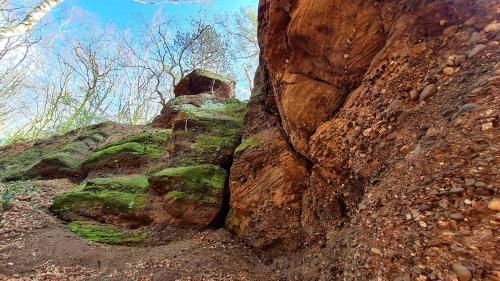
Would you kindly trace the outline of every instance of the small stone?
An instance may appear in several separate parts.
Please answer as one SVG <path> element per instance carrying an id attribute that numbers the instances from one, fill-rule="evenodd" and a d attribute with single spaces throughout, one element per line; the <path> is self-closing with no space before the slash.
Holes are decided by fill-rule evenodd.
<path id="1" fill-rule="evenodd" d="M 462 213 L 452 213 L 450 216 L 451 219 L 458 221 L 460 221 L 464 220 L 464 217 Z"/>
<path id="2" fill-rule="evenodd" d="M 428 137 L 435 137 L 439 135 L 440 131 L 440 129 L 438 128 L 432 127 L 427 130 L 426 135 Z"/>
<path id="3" fill-rule="evenodd" d="M 481 38 L 481 34 L 478 32 L 473 32 L 470 37 L 468 42 L 469 44 L 470 45 L 474 45 L 478 43 Z"/>
<path id="4" fill-rule="evenodd" d="M 465 180 L 465 185 L 469 187 L 470 187 L 474 186 L 476 182 L 475 179 L 470 178 Z"/>
<path id="5" fill-rule="evenodd" d="M 482 44 L 479 44 L 475 46 L 467 55 L 468 58 L 472 58 L 476 56 L 482 52 L 487 48 L 487 46 Z"/>
<path id="6" fill-rule="evenodd" d="M 426 222 L 424 221 L 419 221 L 419 225 L 423 228 L 427 228 L 428 226 Z"/>
<path id="7" fill-rule="evenodd" d="M 417 101 L 418 100 L 420 95 L 419 94 L 416 90 L 412 90 L 410 93 L 410 99 L 414 101 Z"/>
<path id="8" fill-rule="evenodd" d="M 438 221 L 438 228 L 442 229 L 446 229 L 449 228 L 449 224 L 450 226 L 449 222 L 445 221 Z"/>
<path id="9" fill-rule="evenodd" d="M 458 264 L 453 264 L 452 269 L 455 274 L 456 274 L 459 281 L 468 281 L 472 280 L 472 274 L 469 269 L 467 269 L 464 265 L 456 263 Z"/>
<path id="10" fill-rule="evenodd" d="M 437 87 L 435 84 L 431 84 L 427 86 L 426 86 L 422 92 L 419 99 L 422 101 L 426 100 L 432 96 L 437 93 Z"/>
<path id="11" fill-rule="evenodd" d="M 493 128 L 493 123 L 491 122 L 487 122 L 489 123 L 485 123 L 481 125 L 481 130 L 483 131 L 487 131 Z"/>
<path id="12" fill-rule="evenodd" d="M 487 184 L 483 182 L 479 181 L 473 183 L 474 187 L 479 188 L 486 188 L 487 186 Z"/>
<path id="13" fill-rule="evenodd" d="M 372 135 L 373 131 L 373 129 L 371 128 L 367 128 L 369 129 L 365 129 L 363 132 L 363 136 L 368 137 Z"/>
<path id="14" fill-rule="evenodd" d="M 452 67 L 445 67 L 443 70 L 443 72 L 444 74 L 449 76 L 454 74 L 455 73 L 455 69 Z"/>
<path id="15" fill-rule="evenodd" d="M 382 255 L 382 251 L 380 249 L 376 248 L 371 248 L 371 252 L 378 255 Z"/>
<path id="16" fill-rule="evenodd" d="M 400 150 L 401 153 L 409 153 L 411 151 L 411 147 L 409 145 L 405 145 L 401 147 Z"/>
<path id="17" fill-rule="evenodd" d="M 496 22 L 494 22 L 489 24 L 482 30 L 487 33 L 496 32 L 500 30 L 500 23 Z"/>
<path id="18" fill-rule="evenodd" d="M 448 24 L 448 20 L 444 19 L 442 20 L 440 20 L 439 24 L 440 26 L 444 26 Z"/>
<path id="19" fill-rule="evenodd" d="M 348 59 L 350 55 L 349 54 L 345 54 L 343 55 L 345 59 Z"/>
<path id="20" fill-rule="evenodd" d="M 477 24 L 478 20 L 477 17 L 474 16 L 470 18 L 464 22 L 464 26 L 472 26 L 476 24 Z"/>
<path id="21" fill-rule="evenodd" d="M 401 108 L 403 103 L 401 100 L 395 100 L 389 105 L 388 109 L 393 110 L 397 110 Z"/>
<path id="22" fill-rule="evenodd" d="M 449 192 L 451 194 L 463 194 L 465 191 L 465 189 L 460 187 L 453 187 L 455 188 L 451 188 Z"/>
<path id="23" fill-rule="evenodd" d="M 500 198 L 495 198 L 488 203 L 488 208 L 495 211 L 500 211 Z"/>
<path id="24" fill-rule="evenodd" d="M 471 103 L 463 105 L 452 117 L 452 120 L 456 118 L 462 114 L 468 112 L 470 112 L 476 110 L 480 108 L 480 105 L 478 104 L 472 103 Z"/>

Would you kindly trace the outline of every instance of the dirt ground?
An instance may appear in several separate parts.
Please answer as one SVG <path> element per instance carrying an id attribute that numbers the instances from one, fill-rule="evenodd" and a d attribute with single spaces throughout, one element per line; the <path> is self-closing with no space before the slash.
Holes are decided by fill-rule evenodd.
<path id="1" fill-rule="evenodd" d="M 10 205 L 9 209 L 1 213 L 0 230 L 0 280 L 180 280 L 278 280 L 276 273 L 259 258 L 257 253 L 232 237 L 226 230 L 209 230 L 193 234 L 189 238 L 171 242 L 165 245 L 146 247 L 133 247 L 104 245 L 83 240 L 68 230 L 64 224 L 48 212 L 53 196 L 72 185 L 68 180 L 53 180 L 51 181 L 36 181 L 12 184 L 0 184 L 0 194 L 7 194 Z"/>

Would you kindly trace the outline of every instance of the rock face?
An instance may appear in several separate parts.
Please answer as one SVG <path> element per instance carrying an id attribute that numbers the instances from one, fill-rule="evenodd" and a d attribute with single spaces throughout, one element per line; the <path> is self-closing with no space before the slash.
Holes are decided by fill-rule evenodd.
<path id="1" fill-rule="evenodd" d="M 256 77 L 256 85 L 245 120 L 243 143 L 237 148 L 230 176 L 231 210 L 226 221 L 227 228 L 256 247 L 293 251 L 293 255 L 275 261 L 290 280 L 427 280 L 456 278 L 452 264 L 468 264 L 474 278 L 498 277 L 495 258 L 498 241 L 480 239 L 481 233 L 498 225 L 498 216 L 487 207 L 493 198 L 499 180 L 497 130 L 499 99 L 499 33 L 490 27 L 499 19 L 494 8 L 498 1 L 331 1 L 261 0 L 259 6 L 259 38 L 262 51 L 260 69 Z M 478 104 L 477 110 L 458 112 L 465 104 Z M 464 188 L 464 193 L 450 193 L 451 188 Z M 463 219 L 457 221 L 452 214 L 461 214 Z M 453 71 L 442 71 L 449 66 Z"/>
<path id="2" fill-rule="evenodd" d="M 197 95 L 205 93 L 209 93 L 213 96 L 221 97 L 225 99 L 234 98 L 235 96 L 235 82 L 229 78 L 217 74 L 206 70 L 198 69 L 190 73 L 183 79 L 180 82 L 175 88 L 174 91 L 175 97 L 178 97 L 188 95 Z"/>

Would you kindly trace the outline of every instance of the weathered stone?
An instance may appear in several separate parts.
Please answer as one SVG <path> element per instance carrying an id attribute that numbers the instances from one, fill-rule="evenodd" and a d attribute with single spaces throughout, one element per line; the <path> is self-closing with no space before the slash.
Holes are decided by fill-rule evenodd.
<path id="1" fill-rule="evenodd" d="M 477 44 L 467 55 L 467 57 L 472 58 L 478 55 L 485 50 L 486 50 L 487 46 L 482 44 Z"/>
<path id="2" fill-rule="evenodd" d="M 437 93 L 437 87 L 435 84 L 431 84 L 427 86 L 426 86 L 420 95 L 420 101 L 424 101 L 428 99 Z"/>
<path id="3" fill-rule="evenodd" d="M 231 79 L 206 70 L 198 69 L 192 72 L 184 77 L 175 88 L 174 91 L 175 97 L 178 97 L 188 95 L 196 95 L 200 94 L 205 93 L 226 99 L 233 98 L 235 97 L 235 82 Z"/>
<path id="4" fill-rule="evenodd" d="M 492 210 L 500 212 L 500 198 L 495 198 L 488 203 L 488 208 Z"/>
<path id="5" fill-rule="evenodd" d="M 453 264 L 452 268 L 454 273 L 456 274 L 459 281 L 468 281 L 472 280 L 472 274 L 469 269 L 468 269 L 461 264 Z"/>

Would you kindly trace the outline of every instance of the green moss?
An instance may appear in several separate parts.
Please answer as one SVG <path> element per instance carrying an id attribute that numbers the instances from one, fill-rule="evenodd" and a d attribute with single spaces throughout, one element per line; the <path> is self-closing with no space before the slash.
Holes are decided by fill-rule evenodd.
<path id="1" fill-rule="evenodd" d="M 259 139 L 258 138 L 254 136 L 255 137 L 251 137 L 245 140 L 236 148 L 235 153 L 235 154 L 239 154 L 247 150 L 248 149 L 257 148 L 261 144 Z"/>
<path id="2" fill-rule="evenodd" d="M 98 151 L 93 153 L 87 157 L 86 162 L 89 163 L 96 162 L 109 157 L 117 155 L 123 153 L 129 153 L 136 156 L 144 156 L 153 159 L 159 158 L 163 154 L 163 150 L 159 147 L 155 145 L 144 145 L 139 143 L 133 142 L 126 143 L 109 147 Z"/>
<path id="3" fill-rule="evenodd" d="M 59 152 L 51 154 L 50 154 L 44 157 L 43 157 L 42 161 L 45 162 L 49 162 L 54 161 L 60 163 L 62 166 L 72 170 L 77 170 L 81 167 L 80 166 L 83 161 L 83 156 L 81 155 L 77 155 L 65 152 Z"/>
<path id="4" fill-rule="evenodd" d="M 213 165 L 200 165 L 196 166 L 178 167 L 172 168 L 168 168 L 154 175 L 157 177 L 164 178 L 175 178 L 176 180 L 180 180 L 192 185 L 193 188 L 197 188 L 201 186 L 208 188 L 223 189 L 226 173 L 223 169 L 217 166 Z"/>
<path id="5" fill-rule="evenodd" d="M 163 130 L 147 131 L 132 135 L 126 138 L 110 144 L 103 148 L 107 148 L 120 145 L 127 143 L 153 144 L 157 144 L 159 145 L 167 143 L 171 139 L 172 135 L 172 130 L 168 129 L 169 130 Z"/>
<path id="6" fill-rule="evenodd" d="M 119 177 L 109 178 L 98 178 L 90 180 L 86 183 L 82 189 L 84 191 L 101 191 L 105 190 L 114 191 L 121 191 L 131 193 L 136 193 L 140 194 L 145 193 L 149 190 L 150 186 L 147 177 L 142 175 L 134 175 L 130 176 Z"/>
<path id="7" fill-rule="evenodd" d="M 213 196 L 207 195 L 201 195 L 200 197 L 200 194 L 196 195 L 190 194 L 186 192 L 177 191 L 173 191 L 168 193 L 165 197 L 166 199 L 170 201 L 185 200 L 191 200 L 200 202 L 206 204 L 215 204 L 219 202 L 217 198 Z"/>
<path id="8" fill-rule="evenodd" d="M 88 222 L 79 221 L 75 221 L 68 224 L 68 228 L 74 233 L 84 239 L 91 241 L 100 243 L 113 244 L 133 244 L 143 242 L 147 236 L 143 233 L 135 233 L 123 232 L 111 227 L 93 224 Z"/>
<path id="9" fill-rule="evenodd" d="M 153 181 L 160 183 L 168 189 L 187 193 L 191 195 L 206 195 L 212 193 L 219 193 L 224 191 L 227 174 L 222 168 L 214 165 L 199 165 L 197 166 L 192 166 L 169 168 L 157 173 L 153 177 Z"/>
<path id="10" fill-rule="evenodd" d="M 93 192 L 73 190 L 69 192 L 58 195 L 54 200 L 51 210 L 57 213 L 72 212 L 80 212 L 92 207 L 102 207 L 102 208 L 118 212 L 126 212 L 139 210 L 143 207 L 145 200 L 145 195 L 114 191 L 109 191 Z"/>
<path id="11" fill-rule="evenodd" d="M 167 194 L 166 197 L 169 200 L 179 200 L 188 198 L 191 196 L 188 193 L 184 192 L 176 191 L 172 191 Z"/>

